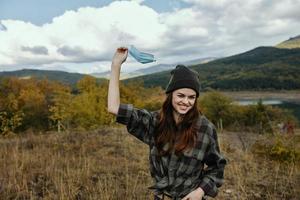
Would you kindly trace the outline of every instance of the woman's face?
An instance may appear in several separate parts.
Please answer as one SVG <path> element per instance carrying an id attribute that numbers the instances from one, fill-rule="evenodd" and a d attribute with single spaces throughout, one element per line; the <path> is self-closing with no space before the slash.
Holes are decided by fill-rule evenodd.
<path id="1" fill-rule="evenodd" d="M 196 93 L 193 89 L 187 88 L 180 88 L 182 89 L 178 89 L 172 92 L 172 105 L 175 112 L 179 114 L 185 114 L 194 106 L 196 99 Z"/>

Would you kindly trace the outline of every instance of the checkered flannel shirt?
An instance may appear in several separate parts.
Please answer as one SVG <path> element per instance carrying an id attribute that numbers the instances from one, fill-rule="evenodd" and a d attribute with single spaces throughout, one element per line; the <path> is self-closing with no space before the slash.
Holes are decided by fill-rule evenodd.
<path id="1" fill-rule="evenodd" d="M 150 165 L 150 172 L 155 184 L 149 188 L 153 189 L 155 194 L 159 194 L 166 193 L 170 195 L 175 199 L 180 199 L 199 187 L 203 189 L 206 195 L 214 197 L 218 194 L 218 187 L 222 186 L 223 180 L 224 168 L 226 164 L 226 160 L 220 153 L 216 130 L 213 124 L 202 115 L 199 117 L 198 124 L 199 126 L 197 139 L 195 147 L 188 151 L 184 151 L 182 155 L 176 155 L 172 153 L 166 156 L 159 156 L 154 141 L 154 130 L 157 123 L 157 118 L 158 112 L 150 112 L 144 109 L 139 109 L 135 108 L 130 104 L 121 104 L 117 116 L 117 122 L 126 125 L 129 133 L 130 133 L 143 142 L 149 145 L 150 151 L 149 157 Z"/>

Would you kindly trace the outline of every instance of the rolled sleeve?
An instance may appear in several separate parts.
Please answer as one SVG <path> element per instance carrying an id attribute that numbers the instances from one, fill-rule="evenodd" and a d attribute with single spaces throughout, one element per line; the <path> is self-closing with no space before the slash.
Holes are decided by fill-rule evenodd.
<path id="1" fill-rule="evenodd" d="M 116 122 L 126 125 L 129 123 L 133 110 L 133 105 L 131 104 L 120 104 L 118 111 L 117 117 L 116 118 Z"/>
<path id="2" fill-rule="evenodd" d="M 129 104 L 120 104 L 116 120 L 119 123 L 123 124 L 127 126 L 127 131 L 134 136 L 143 142 L 147 144 L 151 144 L 149 143 L 153 141 L 153 132 L 155 124 L 155 120 L 154 113 L 148 111 L 144 109 L 138 109 L 133 107 L 133 105 Z"/>

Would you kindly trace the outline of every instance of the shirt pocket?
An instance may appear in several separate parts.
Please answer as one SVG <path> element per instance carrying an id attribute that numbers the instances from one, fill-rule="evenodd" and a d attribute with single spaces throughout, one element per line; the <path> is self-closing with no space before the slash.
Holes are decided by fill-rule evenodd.
<path id="1" fill-rule="evenodd" d="M 205 135 L 200 139 L 202 140 L 198 139 L 196 142 L 196 144 L 194 148 L 187 150 L 183 152 L 184 156 L 193 158 L 200 162 L 204 162 L 203 161 L 207 153 L 209 146 L 209 139 L 207 135 Z"/>
<path id="2" fill-rule="evenodd" d="M 190 159 L 195 159 L 199 161 L 203 161 L 203 160 L 205 153 L 205 149 L 207 148 L 200 148 L 202 149 L 196 148 L 192 148 L 194 149 L 187 150 L 183 152 L 183 156 Z"/>
<path id="3" fill-rule="evenodd" d="M 181 156 L 179 166 L 176 174 L 178 175 L 176 176 L 187 176 L 187 177 L 194 173 L 196 169 L 201 169 L 203 157 L 204 157 L 204 153 L 202 153 L 199 149 L 195 149 L 195 148 L 188 151 L 187 150 L 183 152 L 183 153 Z"/>

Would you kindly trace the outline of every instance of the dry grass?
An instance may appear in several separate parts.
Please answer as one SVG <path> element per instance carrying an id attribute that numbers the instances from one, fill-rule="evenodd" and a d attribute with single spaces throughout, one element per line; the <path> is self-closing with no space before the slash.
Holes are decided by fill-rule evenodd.
<path id="1" fill-rule="evenodd" d="M 0 139 L 0 199 L 59 199 L 63 200 L 68 199 L 82 200 L 87 199 L 101 199 L 105 200 L 114 199 L 152 199 L 152 195 L 146 188 L 151 185 L 151 179 L 148 170 L 148 151 L 147 147 L 128 134 L 124 128 L 102 128 L 104 129 L 92 132 L 52 133 L 39 135 L 29 134 L 19 137 Z M 299 169 L 293 164 L 289 165 L 268 160 L 267 158 L 257 158 L 250 152 L 241 151 L 224 132 L 219 136 L 223 151 L 229 161 L 226 171 L 226 179 L 217 199 L 297 199 L 296 195 L 300 193 L 299 188 L 300 182 Z"/>
<path id="2" fill-rule="evenodd" d="M 290 200 L 299 198 L 300 190 L 300 184 L 299 163 L 287 162 L 284 163 L 270 160 L 267 156 L 263 157 L 253 154 L 249 144 L 247 144 L 248 148 L 242 150 L 242 145 L 237 143 L 240 137 L 235 138 L 225 133 L 219 136 L 223 152 L 229 161 L 225 172 L 225 183 L 221 190 L 218 199 L 261 199 L 275 200 L 288 199 Z M 245 137 L 246 144 L 247 143 L 253 144 L 255 142 L 249 140 L 255 140 L 260 142 L 264 141 L 269 142 L 269 136 L 256 135 L 256 139 L 252 136 Z M 299 135 L 294 137 L 299 139 L 300 139 Z"/>

